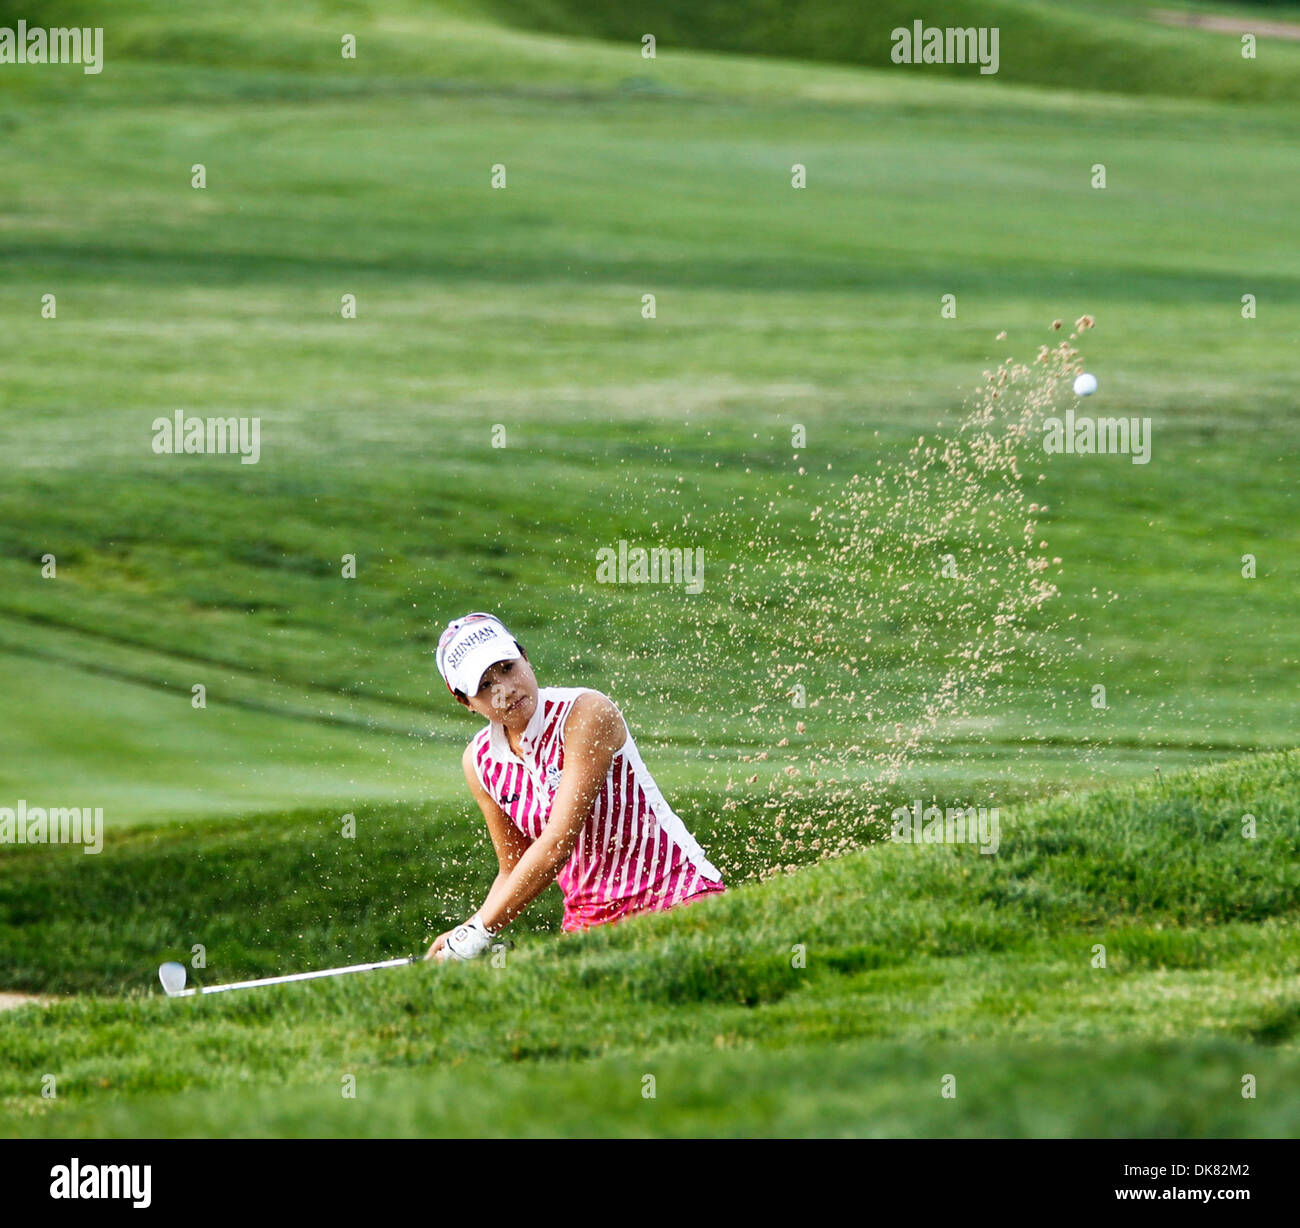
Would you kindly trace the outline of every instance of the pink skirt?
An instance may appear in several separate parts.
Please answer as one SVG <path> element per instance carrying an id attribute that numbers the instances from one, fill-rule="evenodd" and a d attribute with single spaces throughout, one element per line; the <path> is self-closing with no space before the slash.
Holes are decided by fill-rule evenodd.
<path id="1" fill-rule="evenodd" d="M 576 932 L 603 924 L 610 924 L 634 915 L 651 912 L 660 912 L 694 902 L 711 895 L 723 893 L 726 887 L 721 880 L 714 881 L 704 880 L 696 891 L 680 900 L 671 904 L 661 900 L 654 900 L 638 905 L 632 901 L 615 902 L 604 910 L 605 916 L 581 918 L 569 913 L 567 903 L 562 927 L 565 932 Z"/>

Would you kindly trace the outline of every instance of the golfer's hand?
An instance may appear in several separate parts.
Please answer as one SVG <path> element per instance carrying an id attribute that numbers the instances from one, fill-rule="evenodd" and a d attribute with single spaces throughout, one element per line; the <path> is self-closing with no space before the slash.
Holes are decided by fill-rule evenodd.
<path id="1" fill-rule="evenodd" d="M 445 958 L 445 946 L 447 938 L 455 931 L 449 930 L 438 936 L 431 945 L 425 957 L 425 961 L 434 960 L 441 960 Z"/>
<path id="2" fill-rule="evenodd" d="M 440 961 L 473 959 L 484 953 L 490 946 L 495 935 L 484 927 L 480 915 L 476 914 L 467 921 L 439 937 L 430 948 L 429 957 Z"/>

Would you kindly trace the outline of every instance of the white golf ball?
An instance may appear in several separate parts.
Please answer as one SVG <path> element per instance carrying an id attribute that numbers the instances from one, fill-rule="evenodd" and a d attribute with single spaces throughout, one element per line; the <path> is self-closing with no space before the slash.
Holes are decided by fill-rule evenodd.
<path id="1" fill-rule="evenodd" d="M 1080 397 L 1092 395 L 1098 389 L 1098 380 L 1093 374 L 1084 372 L 1076 377 L 1073 387 L 1075 394 Z"/>

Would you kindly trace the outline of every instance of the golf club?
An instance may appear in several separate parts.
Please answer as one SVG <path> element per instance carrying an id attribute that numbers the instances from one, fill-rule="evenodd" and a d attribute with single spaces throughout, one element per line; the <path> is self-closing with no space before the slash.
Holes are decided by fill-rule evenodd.
<path id="1" fill-rule="evenodd" d="M 165 991 L 169 997 L 191 996 L 197 994 L 208 994 L 260 986 L 300 981 L 412 964 L 420 959 L 418 955 L 389 960 L 281 976 L 257 979 L 206 987 L 184 988 L 187 974 L 184 964 L 173 961 L 163 963 L 159 968 L 159 978 Z"/>

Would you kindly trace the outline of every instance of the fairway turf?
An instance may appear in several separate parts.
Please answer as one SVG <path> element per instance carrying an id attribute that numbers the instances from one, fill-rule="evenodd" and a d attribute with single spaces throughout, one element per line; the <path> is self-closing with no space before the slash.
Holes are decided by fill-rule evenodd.
<path id="1" fill-rule="evenodd" d="M 233 5 L 178 15 L 160 0 L 122 0 L 108 15 L 107 70 L 0 75 L 0 320 L 6 341 L 0 415 L 0 805 L 103 805 L 108 848 L 0 851 L 0 988 L 79 996 L 0 1018 L 6 1133 L 527 1133 L 519 1103 L 548 1097 L 556 1133 L 1287 1134 L 1298 1122 L 1275 1098 L 1241 1103 L 1239 1067 L 1273 1088 L 1295 1077 L 1295 760 L 1296 739 L 1300 254 L 1295 242 L 1298 45 L 1269 44 L 1246 91 L 1234 38 L 1150 25 L 1125 6 L 1007 4 L 999 79 L 861 69 L 873 43 L 732 47 L 688 6 L 667 5 L 655 62 L 586 5 Z M 808 651 L 816 620 L 786 602 L 785 566 L 806 559 L 811 592 L 843 608 L 882 577 L 845 573 L 817 535 L 851 475 L 897 472 L 919 437 L 958 422 L 991 369 L 1059 341 L 1085 312 L 1098 322 L 1076 342 L 1102 386 L 1089 408 L 1153 419 L 1153 461 L 1023 455 L 1058 595 L 1039 620 L 1050 668 L 1015 671 L 913 754 L 887 801 L 998 805 L 1018 824 L 1002 853 L 882 848 L 759 884 L 772 865 L 815 861 L 775 828 L 819 815 L 807 767 L 829 745 L 882 742 L 943 655 L 917 660 L 906 625 L 874 617 L 863 673 L 882 700 L 874 717 L 831 701 L 838 667 Z M 513 928 L 508 970 L 451 969 L 271 991 L 196 1014 L 144 993 L 159 962 L 207 945 L 210 982 L 408 953 L 481 902 L 495 867 L 458 761 L 477 724 L 450 700 L 431 655 L 447 617 L 492 609 L 520 636 L 544 686 L 593 685 L 617 699 L 652 772 L 734 889 L 723 899 L 574 941 L 558 939 L 554 890 Z M 175 412 L 261 417 L 262 460 L 154 455 L 150 423 Z M 619 542 L 705 548 L 702 592 L 595 583 L 596 551 Z M 968 1109 L 920 1097 L 966 1050 L 987 1077 Z M 1095 77 L 1052 50 L 1081 20 L 1114 47 Z M 806 660 L 810 707 L 791 709 L 784 667 Z M 373 1116 L 337 1099 L 346 1072 L 362 1071 Z M 27 5 L 27 20 L 72 21 L 75 5 Z M 656 1069 L 667 1092 L 647 1109 L 638 1079 Z M 339 59 L 338 31 L 358 33 L 359 60 Z M 1110 971 L 1089 968 L 1093 942 L 1112 945 Z M 789 968 L 793 943 L 810 944 L 802 981 Z M 39 1075 L 53 1071 L 60 1100 L 39 1101 Z M 1238 834 L 1244 812 L 1262 820 L 1257 842 Z"/>
<path id="2" fill-rule="evenodd" d="M 1044 536 L 1062 560 L 1060 613 L 1092 646 L 1049 679 L 1020 679 L 975 756 L 982 770 L 1001 759 L 1017 796 L 1058 782 L 1040 761 L 1019 764 L 1023 735 L 1096 748 L 1071 774 L 1095 783 L 1129 767 L 1107 745 L 1213 752 L 1290 744 L 1295 725 L 1287 678 L 1296 661 L 1293 367 L 1300 312 L 1288 169 L 1298 123 L 1281 111 L 1033 96 L 955 86 L 971 107 L 923 106 L 931 87 L 891 74 L 870 106 L 745 98 L 451 96 L 298 98 L 324 69 L 273 86 L 274 97 L 242 100 L 247 74 L 231 68 L 221 109 L 178 95 L 164 106 L 133 103 L 140 66 L 102 77 L 111 105 L 89 112 L 34 99 L 5 103 L 11 183 L 0 250 L 11 353 L 0 394 L 9 479 L 0 495 L 0 649 L 21 659 L 58 733 L 4 734 L 3 786 L 25 796 L 72 738 L 87 744 L 65 778 L 78 791 L 116 797 L 119 756 L 95 725 L 119 703 L 95 674 L 72 704 L 43 661 L 110 665 L 147 686 L 159 738 L 192 738 L 197 761 L 209 734 L 188 706 L 191 686 L 208 685 L 211 709 L 254 703 L 285 722 L 273 742 L 335 765 L 306 787 L 318 798 L 416 794 L 473 729 L 447 702 L 430 664 L 432 622 L 466 608 L 497 606 L 524 637 L 548 684 L 590 683 L 616 695 L 642 738 L 691 779 L 715 781 L 689 749 L 779 740 L 775 718 L 736 719 L 776 696 L 769 661 L 788 617 L 762 617 L 772 560 L 745 545 L 748 523 L 795 558 L 814 540 L 811 516 L 851 474 L 898 461 L 917 434 L 949 420 L 1000 356 L 1031 357 L 1054 317 L 1097 316 L 1084 351 L 1116 408 L 1153 417 L 1154 462 L 1138 468 L 1119 458 L 1046 466 Z M 693 598 L 593 584 L 595 549 L 621 539 L 676 544 L 704 532 L 710 545 L 705 590 Z M 262 417 L 265 452 L 258 466 L 152 454 L 150 422 L 177 408 Z M 142 789 L 108 811 L 112 824 L 232 808 L 162 760 L 132 765 Z M 294 753 L 266 756 L 263 729 L 239 714 L 247 746 L 221 749 L 242 812 L 283 806 Z M 691 686 L 698 662 L 674 647 L 707 635 L 720 647 L 707 693 Z M 1083 718 L 1060 707 L 1101 681 L 1123 700 Z M 439 751 L 329 722 L 355 715 L 436 743 Z M 800 158 L 811 167 L 811 189 L 792 193 L 787 168 Z M 487 166 L 507 162 L 513 189 L 491 195 Z M 810 711 L 809 738 L 835 736 L 835 717 Z M 1111 169 L 1106 193 L 1086 186 L 1096 160 Z M 40 319 L 39 297 L 57 290 L 59 319 Z M 189 188 L 191 162 L 208 165 L 209 188 Z M 359 319 L 339 318 L 341 294 L 358 295 Z M 60 560 L 57 583 L 39 577 L 44 552 Z M 1259 318 L 1239 318 L 1244 291 L 1259 296 Z M 958 295 L 957 319 L 939 318 L 940 294 Z M 358 582 L 340 580 L 343 554 L 358 556 Z M 645 291 L 660 299 L 655 322 L 639 318 Z M 797 422 L 810 434 L 797 460 L 788 438 Z M 1259 556 L 1258 580 L 1240 578 L 1244 553 Z M 488 446 L 499 421 L 510 446 Z"/>

